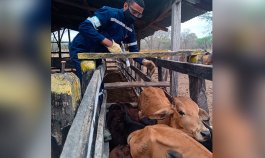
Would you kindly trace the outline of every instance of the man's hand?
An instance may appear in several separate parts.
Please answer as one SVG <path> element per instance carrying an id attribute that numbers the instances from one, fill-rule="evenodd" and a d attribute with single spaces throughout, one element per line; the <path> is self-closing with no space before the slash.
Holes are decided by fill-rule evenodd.
<path id="1" fill-rule="evenodd" d="M 150 72 L 150 76 L 152 76 L 155 71 L 155 67 L 156 67 L 154 63 L 153 62 L 149 60 L 143 59 L 142 64 L 147 67 L 148 70 L 149 68 Z"/>
<path id="2" fill-rule="evenodd" d="M 117 54 L 122 53 L 122 50 L 119 44 L 117 44 L 113 39 L 112 44 L 112 45 L 107 47 L 108 50 L 112 53 L 116 53 Z"/>

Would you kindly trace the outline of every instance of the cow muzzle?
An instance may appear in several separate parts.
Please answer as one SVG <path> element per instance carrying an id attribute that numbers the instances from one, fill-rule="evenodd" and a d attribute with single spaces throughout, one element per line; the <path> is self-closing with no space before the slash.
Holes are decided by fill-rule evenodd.
<path id="1" fill-rule="evenodd" d="M 200 132 L 200 133 L 204 140 L 209 140 L 211 138 L 211 134 L 209 130 L 205 131 Z"/>

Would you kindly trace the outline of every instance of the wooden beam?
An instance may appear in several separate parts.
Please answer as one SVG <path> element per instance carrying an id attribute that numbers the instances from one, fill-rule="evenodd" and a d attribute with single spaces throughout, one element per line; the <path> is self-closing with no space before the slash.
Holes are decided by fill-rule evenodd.
<path id="1" fill-rule="evenodd" d="M 181 22 L 181 1 L 179 0 L 175 0 L 175 1 L 172 5 L 171 28 L 172 28 L 171 35 L 171 43 L 172 51 L 176 51 L 180 49 L 180 40 Z M 170 95 L 174 97 L 178 95 L 178 76 L 177 72 L 171 71 L 170 76 L 170 85 L 171 83 L 170 90 Z M 178 57 L 174 56 L 171 58 L 174 60 L 178 60 Z"/>
<path id="2" fill-rule="evenodd" d="M 126 77 L 126 74 L 130 77 L 131 81 L 136 81 L 135 77 L 134 79 L 132 75 L 132 73 L 131 75 L 128 71 L 127 72 L 123 66 L 124 65 L 126 65 L 121 63 L 119 65 L 121 73 L 123 76 L 124 77 L 128 80 L 130 79 Z M 139 97 L 139 94 L 136 88 L 133 88 L 133 90 L 136 96 Z"/>
<path id="3" fill-rule="evenodd" d="M 104 86 L 105 89 L 109 89 L 124 88 L 140 87 L 151 87 L 149 86 L 156 87 L 169 87 L 169 82 L 115 82 L 111 83 L 105 83 Z"/>
<path id="4" fill-rule="evenodd" d="M 58 41 L 57 45 L 58 43 L 59 54 L 59 58 L 63 57 L 61 55 L 61 43 L 60 32 L 61 30 L 56 31 L 58 32 Z"/>
<path id="5" fill-rule="evenodd" d="M 199 105 L 199 107 L 203 109 L 204 110 L 209 113 L 208 105 L 207 100 L 206 91 L 206 87 L 205 80 L 197 77 L 189 76 L 189 86 L 190 98 Z"/>
<path id="6" fill-rule="evenodd" d="M 104 91 L 104 95 L 103 102 L 101 106 L 100 114 L 98 119 L 98 123 L 96 139 L 95 146 L 94 158 L 101 158 L 103 157 L 104 149 L 104 133 L 106 118 L 106 107 L 107 93 L 108 92 Z"/>
<path id="7" fill-rule="evenodd" d="M 158 81 L 163 81 L 163 74 L 162 67 L 158 67 Z"/>
<path id="8" fill-rule="evenodd" d="M 204 50 L 186 49 L 188 50 L 183 50 L 168 52 L 134 52 L 118 54 L 108 53 L 78 53 L 78 59 L 98 59 L 115 58 L 138 58 L 155 57 L 159 57 L 174 56 L 189 53 L 201 51 L 203 51 Z"/>
<path id="9" fill-rule="evenodd" d="M 161 30 L 167 32 L 169 30 L 165 27 L 160 26 L 157 24 L 153 24 L 149 26 L 153 28 L 156 30 Z"/>
<path id="10" fill-rule="evenodd" d="M 154 20 L 148 25 L 142 29 L 140 30 L 143 31 L 145 30 L 148 29 L 148 27 L 155 23 L 158 23 L 159 22 L 169 15 L 170 15 L 171 7 L 168 7 L 168 8 L 164 10 L 164 12 L 159 15 L 156 19 L 152 19 Z"/>
<path id="11" fill-rule="evenodd" d="M 66 5 L 67 5 L 81 9 L 85 10 L 89 12 L 90 11 L 94 12 L 97 8 L 94 8 L 92 7 L 79 4 L 77 4 L 73 2 L 62 0 L 52 0 L 55 2 L 60 3 Z"/>
<path id="12" fill-rule="evenodd" d="M 108 70 L 110 68 L 117 68 L 117 66 L 115 65 L 113 66 L 107 66 Z"/>
<path id="13" fill-rule="evenodd" d="M 158 66 L 160 66 L 167 69 L 182 73 L 190 75 L 195 77 L 202 78 L 209 80 L 212 80 L 212 72 L 213 68 L 212 65 L 195 64 L 191 63 L 177 61 L 169 60 L 165 60 L 154 58 L 149 58 Z"/>
<path id="14" fill-rule="evenodd" d="M 146 75 L 140 70 L 134 66 L 130 65 L 132 66 L 130 66 L 132 70 L 133 70 L 137 73 L 139 77 L 143 79 L 145 81 L 146 81 L 150 82 L 151 80 L 151 78 Z"/>
<path id="15" fill-rule="evenodd" d="M 117 63 L 117 61 L 115 60 L 107 60 L 106 63 Z"/>
<path id="16" fill-rule="evenodd" d="M 127 74 L 131 79 L 132 80 L 134 80 L 135 82 L 135 80 L 131 74 L 122 66 L 119 68 L 123 69 L 123 70 L 126 74 L 124 74 L 124 76 Z"/>

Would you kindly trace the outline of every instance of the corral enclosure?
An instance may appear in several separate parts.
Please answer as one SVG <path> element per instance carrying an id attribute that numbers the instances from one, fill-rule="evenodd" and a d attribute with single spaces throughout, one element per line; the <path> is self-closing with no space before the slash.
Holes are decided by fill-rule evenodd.
<path id="1" fill-rule="evenodd" d="M 123 58 L 134 58 L 131 56 L 123 55 L 117 56 L 108 56 L 105 65 L 100 66 L 95 70 L 90 73 L 91 77 L 81 88 L 82 94 L 82 99 L 77 111 L 74 119 L 64 144 L 60 157 L 108 157 L 108 143 L 104 141 L 103 132 L 104 134 L 106 109 L 110 104 L 118 102 L 128 102 L 137 106 L 137 97 L 144 87 L 152 86 L 164 88 L 170 94 L 174 96 L 175 94 L 189 96 L 202 107 L 211 111 L 212 97 L 211 85 L 212 75 L 212 66 L 187 63 L 187 59 L 179 60 L 180 58 L 174 57 L 170 60 L 161 59 L 163 52 L 157 51 L 155 55 L 142 54 L 138 57 L 146 57 L 153 61 L 158 67 L 153 77 L 151 78 L 148 71 L 140 65 L 132 61 L 129 69 L 125 66 Z M 155 31 L 160 30 L 166 31 L 168 26 L 172 25 L 172 51 L 170 56 L 175 56 L 178 54 L 183 54 L 184 58 L 191 54 L 193 50 L 179 52 L 179 42 L 178 38 L 180 23 L 212 10 L 212 0 L 202 0 L 204 1 L 190 0 L 177 1 L 171 0 L 161 0 L 150 1 L 146 0 L 146 5 L 144 18 L 136 22 L 137 41 L 147 36 L 152 35 Z M 77 30 L 79 24 L 89 16 L 93 15 L 93 12 L 104 5 L 120 8 L 124 2 L 123 0 L 113 1 L 84 1 L 52 0 L 52 33 L 57 32 L 57 36 L 53 35 L 56 40 L 55 42 L 58 46 L 58 52 L 52 52 L 52 72 L 75 72 L 74 66 L 69 59 L 68 51 L 62 54 L 62 37 L 67 29 Z M 96 59 L 90 56 L 85 54 L 81 54 L 80 59 Z M 101 83 L 104 82 L 105 88 L 103 95 L 101 95 Z M 67 61 L 62 66 L 61 61 Z M 182 74 L 176 74 L 175 72 L 184 73 Z M 104 54 L 100 57 L 104 58 Z M 116 58 L 120 60 L 112 60 Z M 68 31 L 69 39 L 70 35 Z"/>
<path id="2" fill-rule="evenodd" d="M 158 67 L 158 78 L 150 78 L 149 72 L 136 62 L 132 61 L 130 67 L 127 67 L 125 61 L 121 59 L 119 60 L 107 60 L 105 64 L 99 67 L 94 71 L 93 76 L 87 87 L 73 123 L 69 131 L 62 153 L 61 157 L 66 157 L 66 155 L 75 155 L 77 154 L 81 157 L 88 154 L 95 157 L 99 156 L 108 155 L 109 150 L 108 147 L 108 142 L 104 142 L 103 134 L 105 123 L 105 116 L 106 112 L 104 109 L 112 104 L 130 102 L 133 106 L 137 106 L 137 98 L 142 90 L 143 87 L 151 86 L 164 88 L 168 87 L 169 89 L 168 95 L 170 94 L 171 88 L 177 86 L 171 83 L 172 81 L 163 80 L 165 73 L 164 69 L 168 69 L 171 71 L 175 71 L 190 75 L 189 76 L 189 90 L 194 94 L 190 95 L 199 106 L 208 112 L 208 107 L 205 90 L 205 79 L 212 80 L 212 65 L 195 64 L 156 58 L 152 56 L 171 55 L 191 53 L 193 51 L 180 51 L 178 52 L 148 53 L 134 54 L 136 53 L 120 54 L 95 54 L 91 53 L 87 54 L 79 54 L 79 59 L 90 58 L 116 58 L 133 58 L 136 56 L 142 56 L 149 57 L 148 59 L 153 60 Z M 104 77 L 104 87 L 105 91 L 103 97 L 99 95 L 103 79 Z M 99 149 L 103 152 L 98 153 L 94 151 Z M 84 143 L 89 143 L 86 145 L 82 144 Z M 88 131 L 84 129 L 90 129 Z M 88 151 L 84 150 L 87 148 Z"/>

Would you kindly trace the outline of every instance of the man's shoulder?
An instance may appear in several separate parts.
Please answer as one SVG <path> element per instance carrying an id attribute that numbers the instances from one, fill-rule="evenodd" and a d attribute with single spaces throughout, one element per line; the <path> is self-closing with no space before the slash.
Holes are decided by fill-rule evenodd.
<path id="1" fill-rule="evenodd" d="M 111 7 L 109 6 L 104 6 L 100 8 L 99 9 L 99 10 L 103 10 L 113 12 L 119 12 L 120 10 L 121 9 Z"/>

